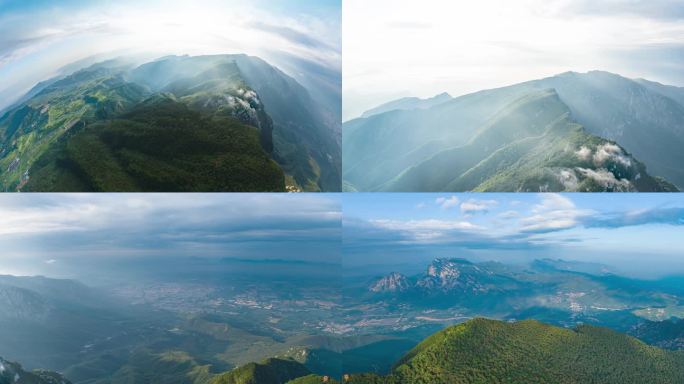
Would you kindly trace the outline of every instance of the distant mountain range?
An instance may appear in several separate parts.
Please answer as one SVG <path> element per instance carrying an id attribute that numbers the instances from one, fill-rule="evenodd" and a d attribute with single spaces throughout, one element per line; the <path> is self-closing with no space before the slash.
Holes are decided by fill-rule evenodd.
<path id="1" fill-rule="evenodd" d="M 680 149 L 684 144 L 684 89 L 643 80 L 632 80 L 608 72 L 593 71 L 583 74 L 573 72 L 453 98 L 445 94 L 428 99 L 405 98 L 382 105 L 343 125 L 343 182 L 346 190 L 371 191 L 674 191 L 684 186 L 684 172 L 679 165 L 684 161 L 684 154 Z"/>
<path id="2" fill-rule="evenodd" d="M 217 55 L 213 56 L 173 56 L 165 57 L 137 66 L 123 59 L 100 62 L 65 76 L 41 82 L 0 116 L 0 186 L 4 190 L 42 191 L 285 191 L 339 191 L 341 166 L 339 123 L 325 105 L 314 100 L 306 89 L 292 78 L 259 58 L 243 55 Z"/>
<path id="3" fill-rule="evenodd" d="M 423 273 L 408 276 L 395 272 L 370 280 L 365 286 L 349 284 L 346 288 L 350 297 L 354 297 L 361 303 L 386 303 L 410 305 L 419 314 L 421 309 L 437 308 L 457 310 L 462 316 L 474 316 L 481 315 L 510 319 L 534 317 L 544 321 L 570 325 L 572 321 L 594 322 L 616 326 L 624 326 L 620 330 L 627 331 L 629 325 L 645 321 L 650 317 L 640 311 L 654 311 L 658 308 L 678 308 L 680 303 L 677 297 L 681 292 L 676 286 L 676 282 L 655 282 L 635 280 L 618 276 L 609 268 L 599 264 L 579 263 L 549 259 L 536 260 L 528 265 L 511 265 L 493 262 L 474 263 L 464 259 L 454 258 L 440 258 L 432 261 Z"/>

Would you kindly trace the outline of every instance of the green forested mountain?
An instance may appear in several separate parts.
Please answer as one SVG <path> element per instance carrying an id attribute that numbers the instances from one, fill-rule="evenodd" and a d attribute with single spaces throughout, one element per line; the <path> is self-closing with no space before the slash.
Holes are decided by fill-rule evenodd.
<path id="1" fill-rule="evenodd" d="M 295 379 L 310 375 L 310 372 L 301 364 L 293 360 L 287 360 L 272 358 L 259 363 L 251 363 L 238 368 L 218 376 L 211 381 L 211 384 L 283 384 Z"/>
<path id="2" fill-rule="evenodd" d="M 465 383 L 678 383 L 684 381 L 684 354 L 651 347 L 633 338 L 604 328 L 589 326 L 580 326 L 573 330 L 546 325 L 535 321 L 523 321 L 512 323 L 482 319 L 477 319 L 443 330 L 426 339 L 401 359 L 388 376 L 366 375 L 355 375 L 350 383 L 410 383 L 414 384 Z"/>
<path id="3" fill-rule="evenodd" d="M 344 182 L 346 190 L 487 191 L 626 191 L 673 190 L 673 185 L 684 185 L 684 178 L 676 165 L 682 162 L 680 147 L 684 144 L 684 107 L 681 103 L 682 89 L 644 81 L 638 81 L 595 70 L 586 74 L 569 73 L 497 89 L 482 91 L 438 103 L 424 108 L 399 106 L 344 123 Z M 617 169 L 601 160 L 617 156 L 622 160 Z"/>
<path id="4" fill-rule="evenodd" d="M 680 350 L 684 350 L 684 319 L 678 318 L 671 318 L 663 321 L 646 321 L 633 328 L 629 333 L 633 336 L 648 343 L 665 349 Z"/>
<path id="5" fill-rule="evenodd" d="M 280 190 L 335 191 L 340 189 L 341 158 L 338 128 L 326 112 L 296 81 L 260 59 L 243 55 L 194 56 L 165 57 L 136 67 L 122 59 L 99 63 L 64 77 L 38 85 L 19 103 L 0 116 L 0 185 L 3 190 L 64 191 L 139 191 L 276 191 Z"/>
<path id="6" fill-rule="evenodd" d="M 220 191 L 283 191 L 285 187 L 283 171 L 260 146 L 259 130 L 230 117 L 206 117 L 171 97 L 145 103 L 114 119 L 96 122 L 64 137 L 49 148 L 32 166 L 31 176 L 23 190 L 28 191 Z"/>

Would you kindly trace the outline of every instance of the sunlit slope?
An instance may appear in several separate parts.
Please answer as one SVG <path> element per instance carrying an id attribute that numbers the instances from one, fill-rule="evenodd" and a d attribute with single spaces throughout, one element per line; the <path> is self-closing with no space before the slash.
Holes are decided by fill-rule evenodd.
<path id="1" fill-rule="evenodd" d="M 581 326 L 573 330 L 546 325 L 535 321 L 524 321 L 509 323 L 494 320 L 477 319 L 442 330 L 426 339 L 400 360 L 389 376 L 359 375 L 352 378 L 354 384 L 373 383 L 451 384 L 464 383 L 677 383 L 684 381 L 684 354 L 651 347 L 633 338 L 604 328 L 589 326 Z"/>
<path id="2" fill-rule="evenodd" d="M 344 123 L 344 183 L 347 190 L 370 191 L 388 189 L 388 185 L 406 170 L 434 157 L 443 151 L 461 147 L 471 142 L 491 120 L 517 100 L 537 92 L 553 89 L 567 109 L 569 122 L 581 125 L 587 133 L 615 143 L 643 164 L 650 175 L 661 177 L 676 186 L 684 186 L 684 174 L 679 166 L 684 160 L 681 149 L 684 145 L 684 92 L 681 88 L 663 85 L 645 80 L 633 80 L 605 72 L 594 71 L 582 74 L 570 72 L 547 78 L 479 92 L 450 99 L 422 109 L 414 102 L 407 107 L 405 101 L 391 102 L 361 118 Z M 529 121 L 535 124 L 536 115 L 529 115 Z M 495 149 L 484 148 L 488 155 L 492 155 Z M 512 134 L 525 127 L 514 126 Z"/>
<path id="3" fill-rule="evenodd" d="M 64 134 L 74 129 L 78 129 L 88 122 L 112 117 L 139 102 L 149 95 L 149 91 L 142 86 L 126 81 L 118 70 L 97 67 L 79 72 L 55 82 L 24 103 L 0 117 L 0 183 L 3 190 L 15 190 L 27 180 L 33 162 Z"/>
<path id="4" fill-rule="evenodd" d="M 465 145 L 441 151 L 404 171 L 394 179 L 380 186 L 380 190 L 397 191 L 580 191 L 586 192 L 605 191 L 654 191 L 675 190 L 672 186 L 649 175 L 643 165 L 614 143 L 589 134 L 571 119 L 569 110 L 554 90 L 542 90 L 529 93 L 508 105 L 486 122 Z"/>

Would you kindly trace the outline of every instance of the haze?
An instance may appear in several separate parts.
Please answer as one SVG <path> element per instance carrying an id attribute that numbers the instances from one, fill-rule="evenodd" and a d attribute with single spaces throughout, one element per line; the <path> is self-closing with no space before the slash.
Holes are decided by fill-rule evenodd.
<path id="1" fill-rule="evenodd" d="M 236 0 L 166 1 L 157 0 L 144 2 L 127 0 L 117 2 L 72 0 L 59 2 L 40 0 L 22 1 L 0 1 L 0 110 L 8 106 L 38 82 L 62 73 L 61 68 L 65 65 L 88 58 L 83 64 L 123 55 L 142 55 L 146 60 L 169 54 L 187 54 L 191 55 L 233 53 L 244 53 L 261 57 L 306 84 L 302 79 L 318 76 L 339 86 L 339 73 L 341 65 L 340 0 L 283 2 L 275 0 L 261 0 L 248 3 Z"/>
<path id="2" fill-rule="evenodd" d="M 588 0 L 528 0 L 516 1 L 496 0 L 468 1 L 435 0 L 428 2 L 405 0 L 345 0 L 343 5 L 344 53 L 343 115 L 345 120 L 357 117 L 363 112 L 382 103 L 405 96 L 429 97 L 445 91 L 456 96 L 484 89 L 499 87 L 570 71 L 606 70 L 632 78 L 645 78 L 671 85 L 684 86 L 684 40 L 684 5 L 678 0 L 613 0 L 597 2 Z"/>

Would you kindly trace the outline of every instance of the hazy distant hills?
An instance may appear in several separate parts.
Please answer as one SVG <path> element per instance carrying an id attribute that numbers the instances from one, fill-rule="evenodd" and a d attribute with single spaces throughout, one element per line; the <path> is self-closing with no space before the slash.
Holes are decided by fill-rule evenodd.
<path id="1" fill-rule="evenodd" d="M 403 99 L 376 108 L 361 118 L 344 123 L 344 183 L 347 190 L 375 191 L 675 191 L 675 185 L 684 185 L 684 174 L 678 165 L 684 161 L 681 148 L 684 143 L 684 90 L 643 80 L 633 80 L 605 72 L 594 71 L 584 74 L 570 72 L 552 77 L 453 98 L 442 95 L 429 100 Z"/>
<path id="2" fill-rule="evenodd" d="M 654 281 L 634 279 L 619 276 L 603 265 L 549 259 L 537 260 L 529 264 L 513 265 L 494 262 L 476 263 L 457 258 L 434 259 L 424 270 L 411 273 L 390 273 L 384 276 L 366 277 L 350 280 L 345 286 L 345 301 L 349 312 L 366 309 L 355 329 L 361 332 L 380 333 L 402 337 L 404 329 L 441 324 L 445 325 L 479 316 L 509 320 L 520 319 L 535 319 L 556 325 L 569 326 L 580 323 L 587 323 L 607 326 L 622 332 L 631 332 L 632 328 L 648 321 L 660 321 L 682 316 L 683 303 L 679 297 L 682 293 L 680 278 L 663 279 Z M 397 318 L 394 322 L 384 327 L 380 326 L 382 318 Z M 660 340 L 670 340 L 678 337 L 662 336 Z"/>
<path id="3" fill-rule="evenodd" d="M 395 110 L 403 110 L 426 109 L 450 100 L 453 98 L 447 93 L 443 93 L 427 99 L 422 99 L 415 97 L 409 97 L 403 98 L 383 104 L 377 107 L 364 112 L 361 117 L 366 118 L 376 115 Z"/>
<path id="4" fill-rule="evenodd" d="M 3 190 L 60 191 L 282 191 L 286 190 L 340 191 L 341 154 L 338 123 L 331 118 L 331 112 L 311 97 L 308 91 L 293 79 L 261 59 L 244 55 L 218 55 L 214 56 L 168 56 L 136 67 L 123 59 L 101 62 L 63 77 L 40 83 L 15 105 L 0 116 L 0 182 Z"/>

